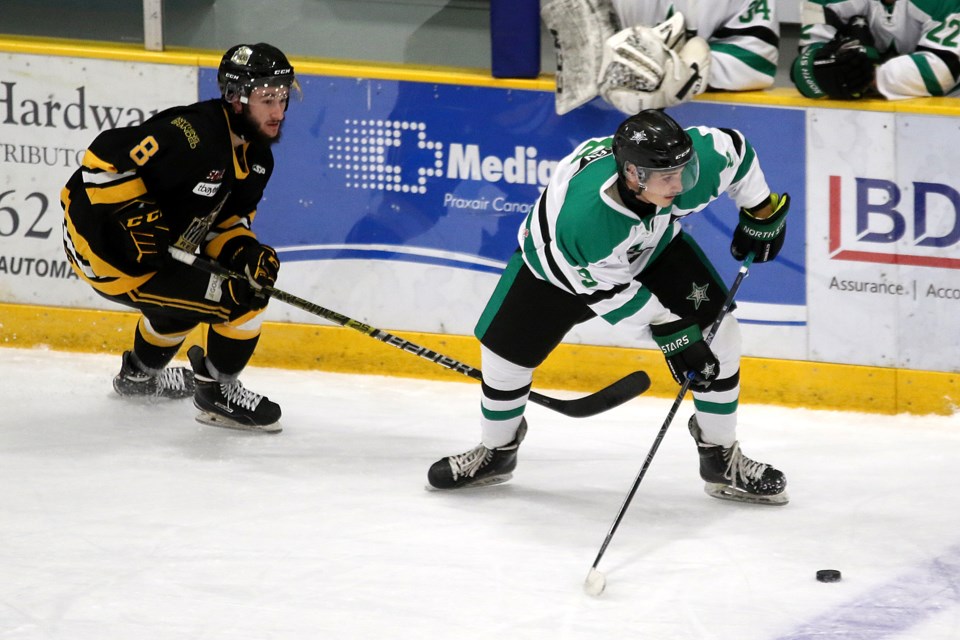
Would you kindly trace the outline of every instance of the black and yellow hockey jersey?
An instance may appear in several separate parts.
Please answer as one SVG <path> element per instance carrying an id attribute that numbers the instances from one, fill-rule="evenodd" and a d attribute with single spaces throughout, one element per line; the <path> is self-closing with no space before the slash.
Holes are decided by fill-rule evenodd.
<path id="1" fill-rule="evenodd" d="M 162 111 L 140 125 L 101 132 L 87 150 L 80 168 L 73 174 L 62 191 L 60 200 L 65 212 L 64 229 L 65 250 L 77 274 L 103 293 L 113 295 L 129 292 L 151 277 L 167 258 L 167 247 L 171 245 L 192 252 L 199 246 L 204 254 L 216 258 L 227 241 L 240 235 L 254 236 L 250 227 L 274 166 L 272 153 L 268 145 L 246 143 L 234 148 L 226 109 L 218 99 Z"/>

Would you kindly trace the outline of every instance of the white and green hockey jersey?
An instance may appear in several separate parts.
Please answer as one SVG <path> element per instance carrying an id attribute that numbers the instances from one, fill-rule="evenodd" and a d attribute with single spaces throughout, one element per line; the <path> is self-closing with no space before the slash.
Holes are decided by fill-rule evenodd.
<path id="1" fill-rule="evenodd" d="M 833 39 L 839 30 L 854 17 L 863 17 L 867 20 L 874 44 L 883 62 L 876 70 L 876 83 L 879 93 L 889 99 L 947 95 L 955 88 L 960 77 L 960 0 L 897 0 L 892 4 L 878 0 L 805 0 L 802 5 L 801 52 L 812 46 L 819 46 Z"/>
<path id="2" fill-rule="evenodd" d="M 670 314 L 649 290 L 634 278 L 662 253 L 667 246 L 681 231 L 678 219 L 701 210 L 725 192 L 740 208 L 755 207 L 769 198 L 770 191 L 753 148 L 738 131 L 705 127 L 686 128 L 692 139 L 700 165 L 699 180 L 693 188 L 674 199 L 671 205 L 643 219 L 624 205 L 618 193 L 616 163 L 611 148 L 612 138 L 588 139 L 559 163 L 534 208 L 520 227 L 518 237 L 524 260 L 536 276 L 578 296 L 598 315 L 612 324 L 625 323 L 638 330 L 650 324 L 660 324 L 671 319 Z"/>
<path id="3" fill-rule="evenodd" d="M 711 51 L 709 86 L 714 89 L 738 91 L 762 89 L 772 86 L 775 78 L 779 56 L 779 23 L 776 12 L 776 0 L 611 0 L 622 28 L 641 25 L 653 27 L 678 12 L 683 13 L 689 30 L 708 41 Z"/>

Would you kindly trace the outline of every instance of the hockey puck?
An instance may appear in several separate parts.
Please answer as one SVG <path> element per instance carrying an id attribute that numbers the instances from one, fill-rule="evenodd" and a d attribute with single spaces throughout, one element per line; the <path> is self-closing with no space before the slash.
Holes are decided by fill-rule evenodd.
<path id="1" fill-rule="evenodd" d="M 816 571 L 816 578 L 818 581 L 828 583 L 833 582 L 837 582 L 841 580 L 841 571 L 830 569 L 824 569 Z"/>

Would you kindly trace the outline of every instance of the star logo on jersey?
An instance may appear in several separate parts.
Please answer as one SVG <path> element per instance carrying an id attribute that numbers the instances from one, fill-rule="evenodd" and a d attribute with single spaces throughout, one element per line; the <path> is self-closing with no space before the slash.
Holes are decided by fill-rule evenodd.
<path id="1" fill-rule="evenodd" d="M 691 292 L 685 299 L 690 300 L 694 303 L 695 310 L 699 310 L 700 305 L 704 302 L 710 300 L 706 293 L 709 285 L 698 286 L 696 283 L 693 283 Z"/>
<path id="2" fill-rule="evenodd" d="M 644 131 L 635 131 L 630 138 L 631 142 L 636 143 L 647 141 L 648 137 Z"/>

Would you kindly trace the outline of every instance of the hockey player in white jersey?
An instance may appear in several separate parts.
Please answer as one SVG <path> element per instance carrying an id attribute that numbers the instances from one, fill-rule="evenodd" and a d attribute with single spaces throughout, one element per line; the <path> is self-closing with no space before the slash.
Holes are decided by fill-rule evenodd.
<path id="1" fill-rule="evenodd" d="M 775 0 L 544 0 L 541 4 L 541 15 L 554 37 L 557 56 L 556 111 L 563 114 L 599 95 L 624 113 L 633 114 L 647 108 L 664 108 L 688 101 L 708 88 L 716 90 L 741 91 L 764 89 L 773 85 L 779 58 L 779 27 Z"/>
<path id="2" fill-rule="evenodd" d="M 736 317 L 726 314 L 710 346 L 701 337 L 718 316 L 728 290 L 692 237 L 683 231 L 677 220 L 702 210 L 724 192 L 740 207 L 739 223 L 732 238 L 731 252 L 738 261 L 754 251 L 756 264 L 774 259 L 784 242 L 789 196 L 771 193 L 752 145 L 737 130 L 702 127 L 682 128 L 661 110 L 646 110 L 623 121 L 613 137 L 589 139 L 561 161 L 518 233 L 520 247 L 510 260 L 475 329 L 482 356 L 481 443 L 467 452 L 439 459 L 428 471 L 428 483 L 440 490 L 502 483 L 511 477 L 527 427 L 524 413 L 534 371 L 575 325 L 597 316 L 631 336 L 651 335 L 664 353 L 670 372 L 679 385 L 691 376 L 695 411 L 688 424 L 700 452 L 700 472 L 709 494 L 719 498 L 768 504 L 786 504 L 785 475 L 773 467 L 750 459 L 741 451 L 736 435 L 740 379 L 740 335 Z"/>
<path id="3" fill-rule="evenodd" d="M 890 100 L 945 95 L 954 89 L 960 79 L 960 40 L 957 36 L 960 19 L 960 0 L 807 0 L 802 3 L 802 30 L 799 55 L 791 65 L 791 77 L 800 92 L 809 98 L 856 99 L 867 97 L 882 97 Z"/>

